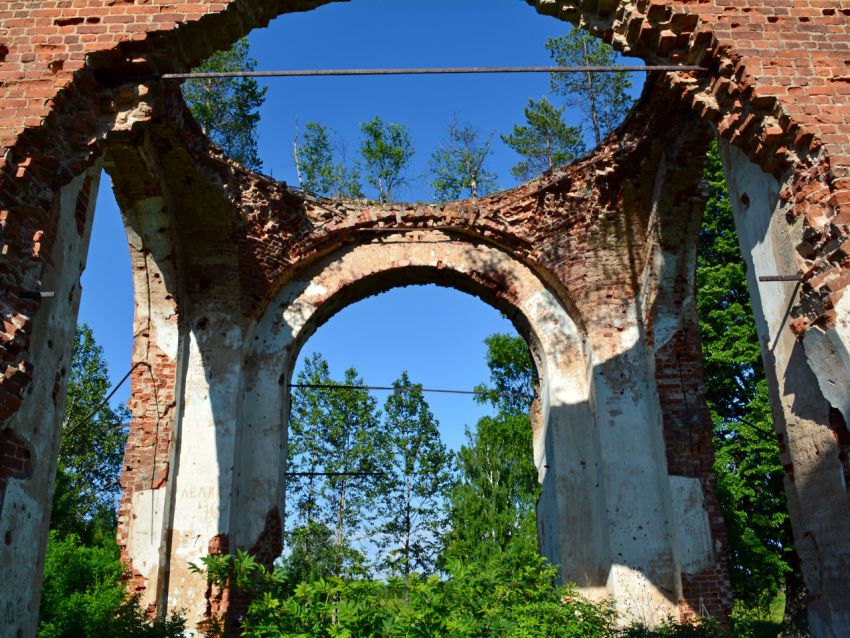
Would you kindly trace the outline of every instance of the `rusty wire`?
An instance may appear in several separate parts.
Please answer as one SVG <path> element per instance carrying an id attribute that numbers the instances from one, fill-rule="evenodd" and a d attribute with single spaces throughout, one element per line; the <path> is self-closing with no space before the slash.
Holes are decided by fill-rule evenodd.
<path id="1" fill-rule="evenodd" d="M 498 397 L 535 399 L 535 395 L 524 394 L 520 393 L 502 393 L 490 391 L 462 390 L 444 389 L 422 388 L 417 386 L 409 387 L 377 386 L 353 385 L 321 384 L 305 384 L 297 383 L 288 385 L 289 388 L 300 388 L 326 390 L 341 390 L 380 391 L 407 392 L 417 391 L 433 393 L 440 393 L 466 395 L 476 395 Z"/>
<path id="2" fill-rule="evenodd" d="M 294 476 L 298 477 L 303 476 L 309 477 L 320 476 L 362 476 L 385 475 L 388 473 L 382 471 L 376 471 L 372 472 L 285 472 L 285 476 Z"/>
<path id="3" fill-rule="evenodd" d="M 471 67 L 377 68 L 326 69 L 251 71 L 165 73 L 133 76 L 140 81 L 201 79 L 301 77 L 356 76 L 426 75 L 464 74 L 565 73 L 647 72 L 651 71 L 670 72 L 702 72 L 710 70 L 704 67 L 693 65 L 659 65 L 625 66 L 610 65 L 612 66 L 583 66 Z"/>

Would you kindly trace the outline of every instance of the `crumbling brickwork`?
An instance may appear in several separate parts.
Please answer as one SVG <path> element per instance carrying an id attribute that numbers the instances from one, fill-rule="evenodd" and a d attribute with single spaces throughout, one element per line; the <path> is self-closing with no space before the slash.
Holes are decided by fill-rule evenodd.
<path id="1" fill-rule="evenodd" d="M 91 173 L 102 160 L 112 175 L 127 226 L 137 295 L 132 408 L 134 418 L 125 465 L 119 536 L 138 590 L 165 606 L 169 584 L 192 582 L 167 555 L 182 539 L 174 521 L 195 525 L 177 505 L 190 498 L 214 520 L 206 543 L 233 528 L 236 545 L 273 552 L 279 542 L 273 506 L 266 507 L 256 524 L 236 520 L 222 504 L 248 479 L 238 473 L 208 494 L 203 486 L 175 487 L 176 441 L 192 433 L 200 400 L 191 391 L 243 364 L 242 344 L 282 289 L 328 256 L 414 229 L 435 229 L 471 248 L 490 245 L 529 267 L 585 335 L 596 428 L 623 428 L 623 397 L 637 396 L 645 423 L 660 423 L 660 461 L 674 488 L 703 503 L 714 558 L 682 574 L 681 591 L 666 582 L 680 556 L 636 556 L 622 524 L 607 523 L 609 564 L 626 552 L 664 599 L 676 599 L 685 614 L 703 607 L 722 615 L 730 607 L 723 527 L 711 478 L 710 428 L 700 381 L 699 345 L 692 305 L 695 234 L 700 212 L 699 163 L 711 127 L 722 142 L 740 229 L 764 234 L 742 234 L 783 455 L 789 474 L 789 501 L 810 596 L 814 635 L 839 635 L 847 614 L 849 542 L 829 528 L 846 529 L 850 519 L 844 473 L 850 401 L 838 391 L 850 376 L 848 311 L 850 192 L 850 0 L 600 0 L 596 2 L 529 0 L 540 12 L 580 24 L 620 49 L 652 63 L 684 62 L 706 66 L 706 73 L 672 73 L 652 79 L 640 106 L 611 140 L 573 165 L 484 200 L 436 206 L 316 201 L 223 159 L 200 134 L 171 84 L 137 85 L 120 79 L 149 71 L 182 71 L 282 12 L 312 9 L 319 1 L 36 0 L 0 2 L 0 211 L 3 326 L 0 330 L 0 535 L 0 564 L 20 606 L 1 631 L 10 635 L 34 633 L 39 574 L 16 557 L 43 549 L 60 416 L 49 410 L 41 423 L 31 416 L 40 401 L 61 411 L 63 352 L 48 353 L 50 326 L 73 327 L 76 305 L 39 300 L 38 290 L 52 281 L 73 289 L 76 269 L 60 269 L 55 256 L 69 234 L 84 249 L 96 181 Z M 522 316 L 510 274 L 482 267 L 446 279 Z M 440 277 L 441 264 L 403 268 L 410 255 L 358 287 L 359 296 L 418 278 Z M 239 421 L 226 398 L 208 397 L 222 433 Z M 802 274 L 800 290 L 761 287 L 757 275 Z M 628 495 L 628 485 L 609 475 L 604 498 L 613 512 Z M 28 538 L 9 529 L 24 506 L 42 530 Z M 314 311 L 318 318 L 351 301 L 343 292 Z M 546 454 L 558 448 L 557 433 L 540 428 Z M 772 262 L 757 251 L 768 234 L 777 249 Z M 656 452 L 650 427 L 642 440 L 649 459 Z M 544 491 L 557 509 L 559 495 L 544 478 Z M 611 583 L 632 582 L 612 567 Z M 564 531 L 552 547 L 569 552 Z"/>

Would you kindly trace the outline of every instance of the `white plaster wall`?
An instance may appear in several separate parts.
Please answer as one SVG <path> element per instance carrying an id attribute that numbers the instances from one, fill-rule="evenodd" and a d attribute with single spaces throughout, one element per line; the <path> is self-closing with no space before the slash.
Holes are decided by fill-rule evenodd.
<path id="1" fill-rule="evenodd" d="M 830 405 L 846 414 L 847 352 L 848 348 L 847 301 L 838 304 L 838 323 L 828 332 L 811 329 L 801 345 L 789 328 L 790 310 L 797 301 L 798 284 L 791 282 L 758 282 L 760 275 L 794 275 L 802 267 L 795 249 L 802 236 L 803 218 L 789 224 L 779 206 L 779 182 L 750 161 L 740 150 L 721 140 L 719 144 L 743 256 L 748 266 L 747 277 L 766 370 L 777 431 L 784 437 L 794 473 L 793 480 L 786 478 L 786 490 L 797 550 L 802 562 L 804 578 L 810 594 L 809 619 L 812 635 L 819 637 L 850 636 L 850 542 L 846 539 L 850 521 L 847 492 L 835 439 L 828 423 L 828 412 Z"/>
<path id="2" fill-rule="evenodd" d="M 682 212 L 668 209 L 669 204 L 664 197 L 665 162 L 661 162 L 648 228 L 648 248 L 641 280 L 641 293 L 636 310 L 642 317 L 642 325 L 652 329 L 652 348 L 647 347 L 645 334 L 638 328 L 634 344 L 623 343 L 629 353 L 626 359 L 636 358 L 633 365 L 644 370 L 646 375 L 638 374 L 638 385 L 631 390 L 642 396 L 645 430 L 643 439 L 654 476 L 650 479 L 660 486 L 660 499 L 643 510 L 643 515 L 652 516 L 657 544 L 657 556 L 644 555 L 644 564 L 656 567 L 647 571 L 641 566 L 642 576 L 634 575 L 633 565 L 623 565 L 611 575 L 622 586 L 632 614 L 643 622 L 656 623 L 677 612 L 677 602 L 683 598 L 681 574 L 693 574 L 716 563 L 701 479 L 678 476 L 661 477 L 661 470 L 667 474 L 663 424 L 655 381 L 655 357 L 670 341 L 696 320 L 694 282 L 700 216 L 695 214 L 690 219 L 670 218 Z M 647 581 L 644 574 L 657 574 L 652 582 Z M 639 363 L 642 351 L 646 361 Z M 623 541 L 629 542 L 627 533 Z"/>
<path id="3" fill-rule="evenodd" d="M 85 264 L 101 170 L 100 162 L 61 189 L 57 232 L 52 251 L 46 258 L 42 281 L 24 282 L 29 289 L 55 293 L 52 298 L 44 298 L 33 319 L 29 357 L 34 364 L 33 374 L 20 408 L 7 425 L 32 445 L 34 474 L 29 480 L 9 479 L 0 522 L 0 535 L 10 534 L 11 543 L 0 543 L 0 632 L 2 636 L 34 636 L 38 615 L 44 556 L 60 435 L 66 397 L 65 392 L 81 291 L 79 279 Z M 89 206 L 82 234 L 77 229 L 75 214 L 78 195 L 87 177 L 91 179 Z M 54 397 L 54 383 L 58 389 Z"/>
<path id="4" fill-rule="evenodd" d="M 606 495 L 611 564 L 607 586 L 618 610 L 625 618 L 653 624 L 676 614 L 681 591 L 672 518 L 672 498 L 668 477 L 661 414 L 653 376 L 653 360 L 648 351 L 633 306 L 616 342 L 590 331 L 591 343 L 595 343 L 594 395 Z"/>
<path id="5" fill-rule="evenodd" d="M 674 520 L 679 552 L 679 559 L 682 572 L 694 576 L 704 569 L 715 566 L 715 556 L 712 544 L 710 525 L 704 501 L 701 479 L 681 476 L 670 476 Z"/>
<path id="6" fill-rule="evenodd" d="M 182 396 L 182 412 L 179 425 L 180 437 L 177 459 L 169 481 L 173 506 L 170 528 L 171 553 L 169 557 L 167 606 L 169 610 L 187 610 L 188 625 L 192 627 L 203 618 L 207 585 L 204 577 L 189 570 L 189 563 L 200 565 L 200 559 L 208 554 L 210 541 L 216 536 L 232 534 L 232 517 L 243 515 L 234 499 L 235 488 L 236 440 L 240 422 L 238 397 L 242 381 L 242 331 L 234 325 L 232 316 L 195 308 L 192 317 L 207 319 L 203 328 L 193 327 L 189 333 L 189 344 L 185 360 L 185 389 Z"/>
<path id="7" fill-rule="evenodd" d="M 267 514 L 275 507 L 282 511 L 289 380 L 299 348 L 324 319 L 375 288 L 358 293 L 358 284 L 390 271 L 400 271 L 384 280 L 390 285 L 404 282 L 403 269 L 430 267 L 452 273 L 452 279 L 495 271 L 511 292 L 511 303 L 530 327 L 530 343 L 540 367 L 543 425 L 535 432 L 533 452 L 543 489 L 537 510 L 542 551 L 562 566 L 563 580 L 576 581 L 584 594 L 598 598 L 613 595 L 626 618 L 653 621 L 675 613 L 680 589 L 674 534 L 674 500 L 667 474 L 660 415 L 652 378 L 651 358 L 639 329 L 636 304 L 620 322 L 615 343 L 598 331 L 586 343 L 564 305 L 532 271 L 495 247 L 458 240 L 441 231 L 414 231 L 388 236 L 329 255 L 286 282 L 243 341 L 240 334 L 225 334 L 229 318 L 193 308 L 193 323 L 202 315 L 210 322 L 203 334 L 193 327 L 187 361 L 180 450 L 174 484 L 173 548 L 169 576 L 169 606 L 203 610 L 205 582 L 185 569 L 186 562 L 197 561 L 207 553 L 209 539 L 218 533 L 231 535 L 230 549 L 253 547 L 263 530 Z M 692 491 L 677 492 L 680 512 L 695 503 Z M 678 527 L 686 532 L 698 528 L 690 519 Z M 688 565 L 698 560 L 688 553 Z"/>

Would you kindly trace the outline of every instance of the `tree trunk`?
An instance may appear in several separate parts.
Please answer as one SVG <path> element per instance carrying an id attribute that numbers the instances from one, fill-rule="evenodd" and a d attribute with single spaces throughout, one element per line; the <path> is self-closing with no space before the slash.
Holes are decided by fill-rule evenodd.
<path id="1" fill-rule="evenodd" d="M 792 570 L 787 574 L 785 587 L 786 599 L 782 629 L 779 635 L 785 638 L 794 638 L 808 636 L 809 631 L 806 607 L 808 592 L 802 577 L 800 559 L 795 549 L 788 557 L 787 561 Z"/>
<path id="2" fill-rule="evenodd" d="M 595 90 L 593 73 L 586 73 L 587 80 L 588 96 L 590 106 L 590 110 L 592 125 L 593 126 L 596 143 L 598 146 L 601 141 L 601 132 L 600 132 L 596 102 Z M 587 44 L 586 40 L 583 40 L 583 47 L 585 64 L 589 66 L 589 58 L 587 50 Z"/>
<path id="3" fill-rule="evenodd" d="M 300 165 L 298 151 L 298 125 L 296 120 L 295 128 L 295 132 L 293 140 L 293 149 L 294 161 L 296 169 L 299 187 L 303 189 L 303 180 Z"/>

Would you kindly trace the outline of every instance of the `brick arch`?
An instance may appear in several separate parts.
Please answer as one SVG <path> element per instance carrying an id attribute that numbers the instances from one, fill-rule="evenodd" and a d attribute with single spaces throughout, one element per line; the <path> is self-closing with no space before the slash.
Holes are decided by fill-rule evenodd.
<path id="1" fill-rule="evenodd" d="M 704 121 L 712 125 L 719 138 L 740 149 L 750 161 L 782 182 L 777 205 L 792 223 L 801 219 L 806 231 L 798 233 L 797 266 L 805 276 L 800 302 L 794 307 L 795 329 L 800 336 L 813 324 L 828 328 L 835 322 L 835 308 L 847 283 L 844 273 L 843 252 L 836 254 L 833 248 L 847 239 L 850 220 L 850 149 L 847 132 L 850 122 L 850 69 L 846 60 L 850 50 L 850 1 L 796 3 L 789 0 L 761 0 L 734 7 L 719 2 L 694 4 L 683 0 L 603 0 L 598 3 L 527 0 L 540 12 L 584 27 L 627 55 L 640 57 L 648 63 L 702 65 L 711 70 L 705 74 L 672 73 L 667 76 L 670 89 Z"/>

